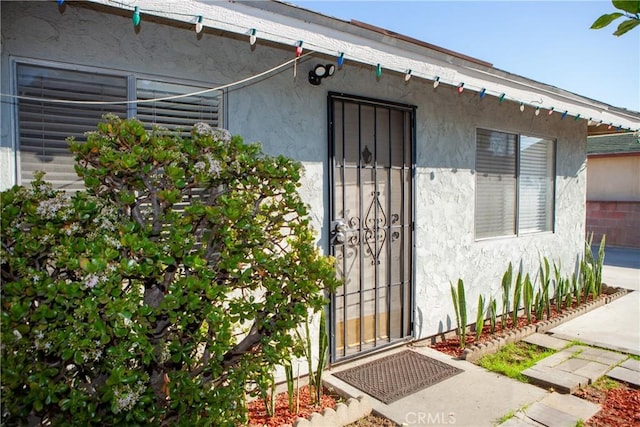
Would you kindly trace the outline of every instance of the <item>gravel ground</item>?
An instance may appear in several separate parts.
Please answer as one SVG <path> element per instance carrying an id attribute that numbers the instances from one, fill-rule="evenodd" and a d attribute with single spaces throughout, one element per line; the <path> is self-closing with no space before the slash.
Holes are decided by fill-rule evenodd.
<path id="1" fill-rule="evenodd" d="M 372 414 L 368 416 L 359 420 L 354 423 L 350 424 L 345 427 L 398 427 L 398 425 L 392 421 L 386 418 Z"/>

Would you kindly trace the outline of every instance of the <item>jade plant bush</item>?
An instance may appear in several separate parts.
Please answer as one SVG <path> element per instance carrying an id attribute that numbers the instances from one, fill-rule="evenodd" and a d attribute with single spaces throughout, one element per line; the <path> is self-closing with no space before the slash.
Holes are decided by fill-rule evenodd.
<path id="1" fill-rule="evenodd" d="M 323 293 L 337 286 L 331 258 L 319 254 L 306 207 L 297 192 L 302 165 L 287 158 L 266 156 L 257 144 L 246 144 L 226 131 L 196 123 L 189 137 L 159 129 L 148 131 L 135 119 L 125 120 L 109 115 L 89 134 L 85 143 L 69 142 L 76 159 L 76 170 L 88 189 L 71 195 L 51 188 L 39 175 L 29 188 L 17 186 L 1 194 L 2 245 L 0 255 L 2 280 L 1 415 L 3 424 L 104 425 L 237 425 L 246 422 L 245 397 L 271 368 L 288 360 L 294 347 L 294 329 L 305 322 L 309 312 L 321 309 L 325 302 Z"/>

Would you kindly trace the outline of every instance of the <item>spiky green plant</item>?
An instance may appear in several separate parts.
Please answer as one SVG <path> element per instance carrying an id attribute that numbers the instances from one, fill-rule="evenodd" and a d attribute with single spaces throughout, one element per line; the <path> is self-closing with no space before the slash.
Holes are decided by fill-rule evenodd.
<path id="1" fill-rule="evenodd" d="M 525 276 L 523 284 L 523 299 L 524 309 L 528 324 L 531 324 L 532 318 L 531 320 L 531 315 L 533 295 L 533 284 L 530 279 L 528 272 Z"/>
<path id="2" fill-rule="evenodd" d="M 591 233 L 590 237 L 585 243 L 585 257 L 587 261 L 591 266 L 593 273 L 593 285 L 594 297 L 600 295 L 602 290 L 602 270 L 604 262 L 605 254 L 606 234 L 602 236 L 598 251 L 598 256 L 594 257 L 591 249 L 593 238 L 593 233 Z"/>
<path id="3" fill-rule="evenodd" d="M 550 265 L 548 259 L 545 257 L 543 257 L 540 263 L 539 270 L 539 275 L 542 292 L 543 299 L 546 313 L 548 318 L 550 318 L 550 300 L 549 296 L 550 278 Z"/>
<path id="4" fill-rule="evenodd" d="M 565 304 L 565 309 L 570 309 L 572 305 L 573 301 L 573 293 L 571 292 L 567 292 L 565 297 L 564 306 Z M 569 285 L 568 278 L 567 280 L 567 285 Z"/>
<path id="5" fill-rule="evenodd" d="M 294 392 L 294 382 L 293 367 L 292 362 L 288 361 L 284 364 L 284 368 L 286 379 L 287 390 L 288 396 L 288 404 L 290 413 L 294 413 L 295 409 Z"/>
<path id="6" fill-rule="evenodd" d="M 467 320 L 466 301 L 464 283 L 462 279 L 458 279 L 457 286 L 457 291 L 453 284 L 450 284 L 451 292 L 455 313 L 457 324 L 457 330 L 456 330 L 459 340 L 460 348 L 464 348 L 466 344 L 466 332 Z"/>
<path id="7" fill-rule="evenodd" d="M 484 308 L 485 301 L 484 297 L 480 293 L 478 300 L 478 307 L 475 326 L 476 333 L 475 337 L 477 341 L 482 334 L 484 326 L 485 319 L 484 314 L 485 316 L 485 306 Z"/>
<path id="8" fill-rule="evenodd" d="M 489 316 L 490 324 L 490 330 L 492 334 L 495 333 L 496 328 L 497 308 L 497 302 L 495 298 L 496 297 L 491 297 L 488 307 Z"/>
<path id="9" fill-rule="evenodd" d="M 511 287 L 512 281 L 513 269 L 511 262 L 510 262 L 507 269 L 504 274 L 502 278 L 502 284 L 501 282 L 503 292 L 502 297 L 502 306 L 501 325 L 504 330 L 506 326 L 507 319 L 510 311 L 510 297 Z"/>
<path id="10" fill-rule="evenodd" d="M 572 276 L 571 279 L 573 298 L 572 298 L 575 302 L 579 304 L 580 303 L 581 291 L 582 287 L 581 276 L 579 272 L 575 272 Z"/>
<path id="11" fill-rule="evenodd" d="M 315 389 L 316 403 L 320 404 L 322 397 L 322 377 L 326 364 L 328 356 L 328 350 L 329 346 L 327 329 L 326 327 L 325 310 L 320 310 L 320 321 L 319 328 L 318 347 L 319 351 L 318 356 L 318 360 L 315 373 L 313 372 Z"/>
<path id="12" fill-rule="evenodd" d="M 557 265 L 554 261 L 553 265 L 555 278 L 554 283 L 554 297 L 555 307 L 558 312 L 562 312 L 562 306 L 565 296 L 567 283 L 561 274 L 561 270 L 560 261 Z"/>
<path id="13" fill-rule="evenodd" d="M 583 286 L 582 290 L 583 296 L 583 303 L 586 303 L 590 294 L 594 292 L 595 285 L 594 280 L 594 273 L 591 266 L 587 261 L 583 259 L 580 266 L 582 280 Z"/>
<path id="14" fill-rule="evenodd" d="M 516 278 L 514 289 L 513 303 L 512 320 L 512 327 L 516 328 L 518 323 L 518 312 L 519 310 L 523 283 L 522 278 L 522 273 L 523 272 L 519 271 Z"/>
<path id="15" fill-rule="evenodd" d="M 535 295 L 535 300 L 534 302 L 536 319 L 539 321 L 542 320 L 543 316 L 544 308 L 544 299 L 543 294 L 541 289 L 538 289 Z"/>

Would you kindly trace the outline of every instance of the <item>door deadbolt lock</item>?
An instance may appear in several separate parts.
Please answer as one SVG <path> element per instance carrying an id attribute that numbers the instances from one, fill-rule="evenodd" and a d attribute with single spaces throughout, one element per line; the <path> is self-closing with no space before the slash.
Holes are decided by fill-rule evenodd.
<path id="1" fill-rule="evenodd" d="M 333 245 L 343 245 L 346 241 L 346 232 L 348 228 L 346 221 L 343 219 L 337 219 L 331 222 L 331 241 Z"/>

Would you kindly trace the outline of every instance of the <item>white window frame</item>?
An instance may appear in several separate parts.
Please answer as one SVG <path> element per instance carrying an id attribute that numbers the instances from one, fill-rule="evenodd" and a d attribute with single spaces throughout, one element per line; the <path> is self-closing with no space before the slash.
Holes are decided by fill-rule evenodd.
<path id="1" fill-rule="evenodd" d="M 108 76 L 125 78 L 127 87 L 127 100 L 136 100 L 138 91 L 136 85 L 138 80 L 149 80 L 163 84 L 189 86 L 194 86 L 195 90 L 207 89 L 215 86 L 215 84 L 200 81 L 128 71 L 53 61 L 19 57 L 10 57 L 10 76 L 13 95 L 18 96 L 18 66 L 23 65 L 74 72 L 93 73 Z M 22 178 L 22 164 L 20 153 L 19 104 L 20 99 L 16 99 L 12 108 L 11 121 L 12 130 L 11 134 L 13 151 L 15 155 L 14 181 L 19 185 L 24 184 Z M 208 93 L 216 93 L 218 98 L 217 119 L 217 126 L 226 127 L 226 116 L 225 111 L 226 91 L 220 90 Z M 127 108 L 127 118 L 137 117 L 137 103 L 128 103 Z M 78 108 L 83 108 L 79 104 Z"/>
<path id="2" fill-rule="evenodd" d="M 500 238 L 516 237 L 535 234 L 555 233 L 556 216 L 557 156 L 557 140 L 543 136 L 527 135 L 508 131 L 477 127 L 475 135 L 475 163 L 474 167 L 475 177 L 474 231 L 474 237 L 476 241 Z M 508 157 L 515 162 L 513 181 L 514 185 L 513 200 L 513 233 L 503 233 L 495 232 L 491 234 L 487 233 L 479 235 L 478 231 L 479 209 L 479 199 L 488 197 L 480 191 L 478 181 L 482 172 L 478 172 L 479 136 L 480 132 L 491 132 L 504 135 L 515 139 L 514 153 Z M 547 157 L 543 173 L 547 173 L 544 179 L 550 179 L 551 187 L 542 191 L 547 196 L 544 219 L 547 223 L 540 229 L 531 228 L 526 230 L 520 220 L 524 210 L 522 202 L 525 195 L 524 187 L 525 183 L 522 176 L 522 164 L 523 142 L 537 139 L 551 145 L 546 147 L 550 151 L 546 153 Z"/>

